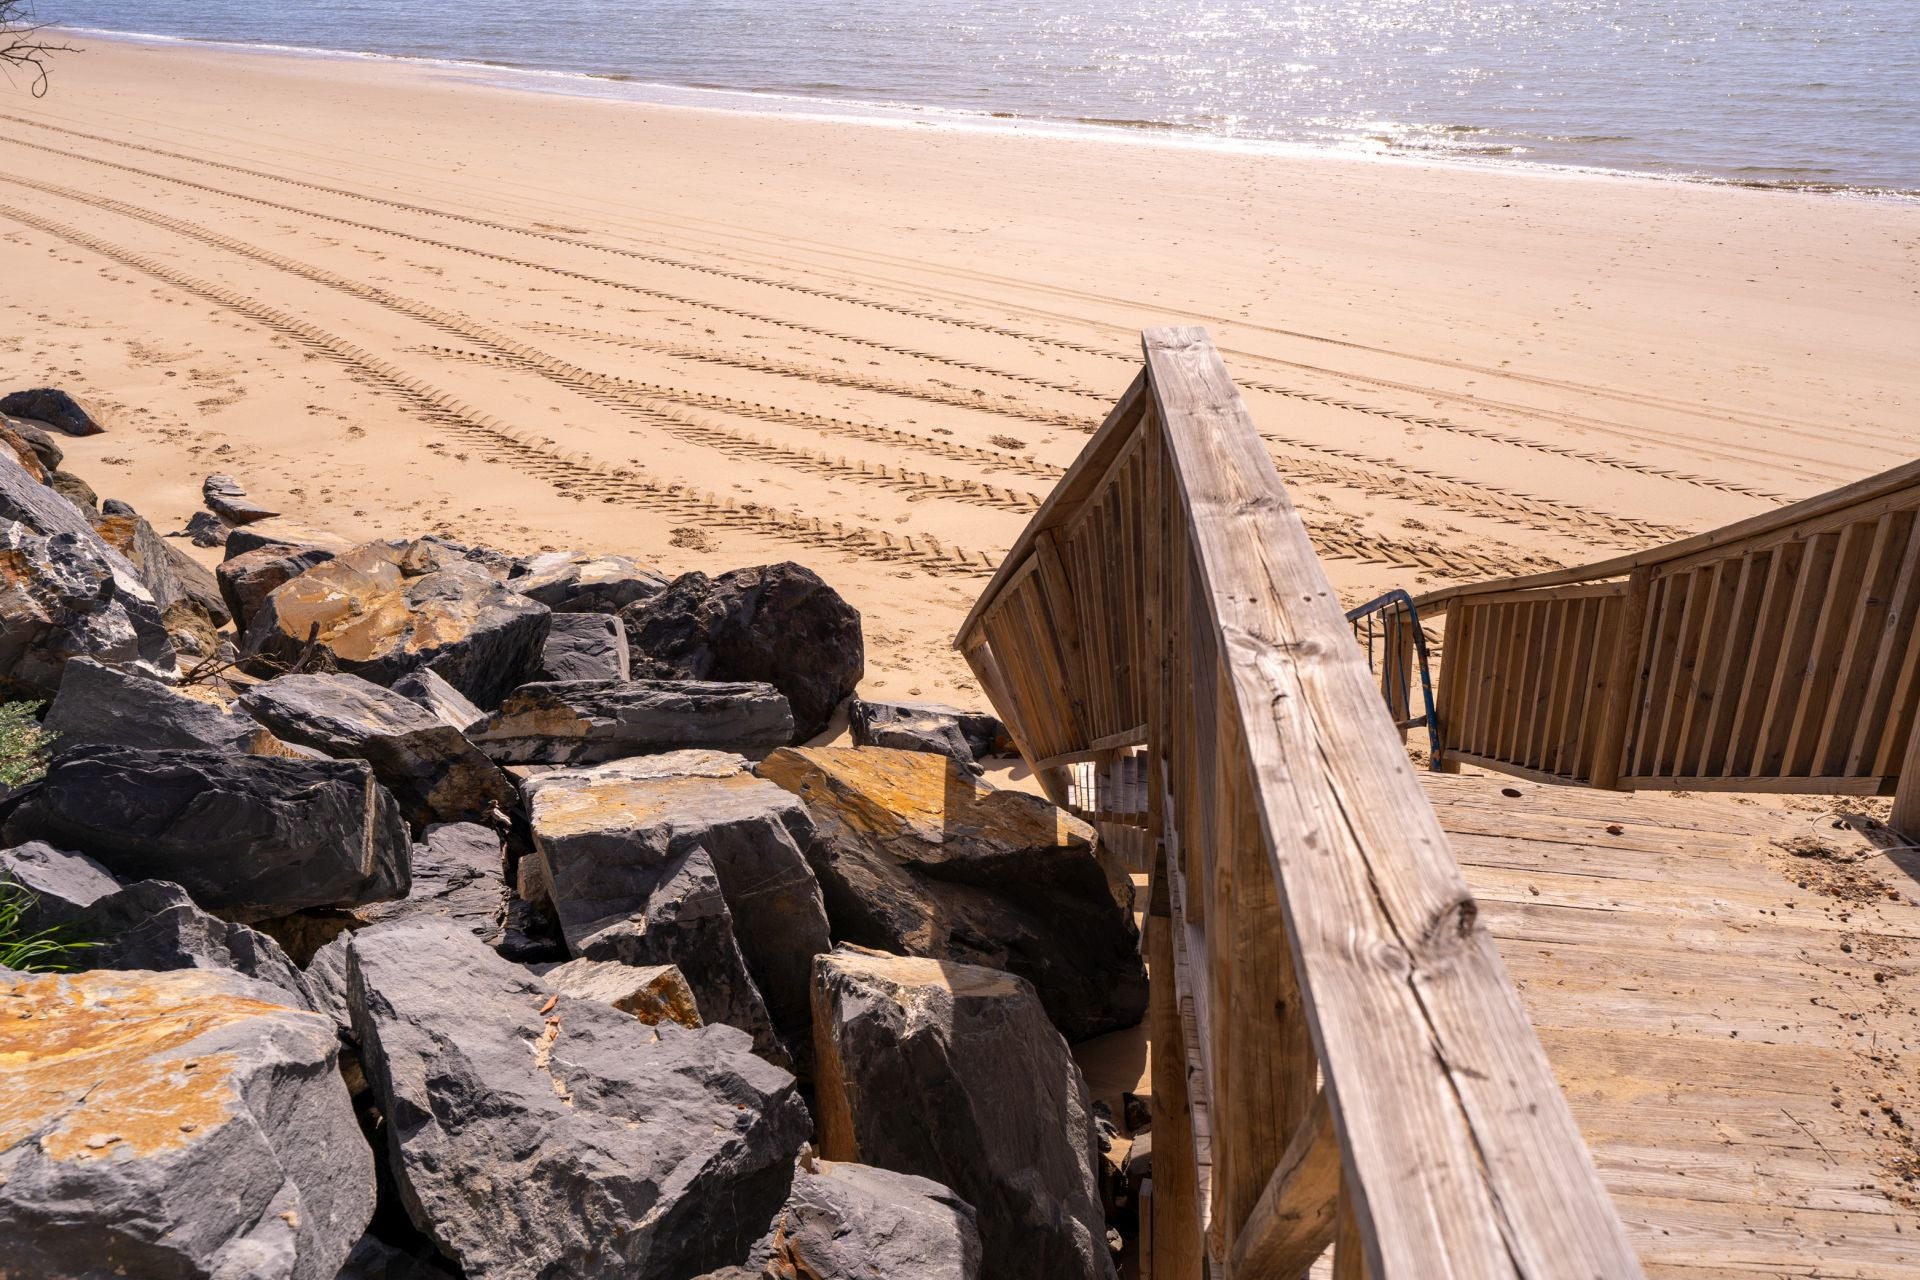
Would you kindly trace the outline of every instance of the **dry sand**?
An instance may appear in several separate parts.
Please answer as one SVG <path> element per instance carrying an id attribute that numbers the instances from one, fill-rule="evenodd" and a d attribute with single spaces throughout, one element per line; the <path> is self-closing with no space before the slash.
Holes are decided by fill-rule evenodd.
<path id="1" fill-rule="evenodd" d="M 51 97 L 0 94 L 0 373 L 8 385 L 64 384 L 103 408 L 110 433 L 69 445 L 73 470 L 172 529 L 196 507 L 201 476 L 222 469 L 298 523 L 355 537 L 435 531 L 517 550 L 570 547 L 630 553 L 674 571 L 794 558 L 815 567 L 867 617 L 870 692 L 978 699 L 948 640 L 996 560 L 1136 367 L 1140 325 L 1209 324 L 1346 596 L 1576 562 L 1712 526 L 1904 461 L 1920 452 L 1920 205 L 1582 175 L 786 118 L 531 93 L 430 66 L 87 39 L 59 63 Z"/>

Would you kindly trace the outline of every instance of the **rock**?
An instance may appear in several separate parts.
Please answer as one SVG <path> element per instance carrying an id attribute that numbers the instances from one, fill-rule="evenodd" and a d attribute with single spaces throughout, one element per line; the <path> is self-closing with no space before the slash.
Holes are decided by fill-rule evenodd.
<path id="1" fill-rule="evenodd" d="M 272 754 L 271 737 L 256 721 L 234 710 L 201 686 L 171 686 L 133 669 L 110 667 L 86 658 L 75 658 L 68 663 L 60 688 L 42 723 L 62 750 L 81 745 L 110 745 L 155 750 L 216 750 L 247 754 Z"/>
<path id="2" fill-rule="evenodd" d="M 0 1187 L 0 1239 L 7 1241 L 0 1271 L 23 1277 L 286 1277 L 290 1280 L 332 1280 L 370 1220 L 375 1200 L 374 1167 L 338 1069 L 336 1030 L 326 1017 L 288 1007 L 286 993 L 231 973 L 191 970 L 161 973 L 104 971 L 0 978 Z"/>
<path id="3" fill-rule="evenodd" d="M 39 388 L 10 393 L 0 398 L 0 414 L 31 419 L 71 436 L 81 437 L 105 433 L 103 428 L 84 404 L 66 391 L 53 388 Z"/>
<path id="4" fill-rule="evenodd" d="M 45 462 L 43 455 L 23 430 L 28 424 L 23 420 L 0 416 L 0 445 L 9 450 L 20 465 L 32 478 L 41 483 L 48 483 L 51 472 L 58 467 L 57 461 L 51 465 Z M 41 430 L 40 436 L 51 443 L 51 437 Z"/>
<path id="5" fill-rule="evenodd" d="M 855 699 L 849 706 L 849 727 L 856 745 L 893 745 L 883 742 L 862 742 L 860 736 L 880 731 L 890 722 L 928 717 L 954 720 L 973 758 L 1016 754 L 1016 749 L 1004 724 L 995 716 L 986 712 L 968 710 L 937 702 Z"/>
<path id="6" fill-rule="evenodd" d="M 37 423 L 0 414 L 0 425 L 9 441 L 25 445 L 34 455 L 42 470 L 49 473 L 59 470 L 64 459 L 64 452 L 50 432 Z"/>
<path id="7" fill-rule="evenodd" d="M 336 758 L 365 759 L 417 829 L 438 822 L 485 821 L 514 808 L 518 793 L 511 780 L 462 735 L 419 705 L 394 692 L 352 675 L 288 675 L 253 687 L 240 698 L 241 707 L 282 740 L 316 749 Z"/>
<path id="8" fill-rule="evenodd" d="M 233 476 L 222 474 L 214 474 L 206 477 L 203 483 L 203 500 L 207 508 L 230 525 L 243 526 L 280 514 L 248 499 L 243 488 Z"/>
<path id="9" fill-rule="evenodd" d="M 218 590 L 236 626 L 243 631 L 268 595 L 281 585 L 311 568 L 334 558 L 335 552 L 321 547 L 271 544 L 239 555 L 231 555 L 214 571 Z"/>
<path id="10" fill-rule="evenodd" d="M 805 809 L 790 793 L 747 772 L 743 759 L 716 751 L 689 751 L 540 776 L 525 784 L 531 830 L 550 897 L 570 946 L 585 955 L 585 941 L 612 923 L 644 917 L 664 871 L 692 853 L 705 854 L 717 879 L 740 951 L 772 1021 L 805 1075 L 810 1038 L 812 957 L 831 946 L 825 909 L 805 852 L 815 833 Z M 705 996 L 695 970 L 687 975 L 698 996 Z"/>
<path id="11" fill-rule="evenodd" d="M 900 703 L 875 703 L 856 698 L 851 701 L 849 709 L 849 729 L 854 745 L 926 752 L 943 755 L 974 772 L 981 772 L 957 715 L 923 706 Z"/>
<path id="12" fill-rule="evenodd" d="M 651 598 L 667 588 L 667 577 L 626 557 L 615 555 L 598 556 L 569 552 L 553 552 L 535 556 L 525 564 L 523 572 L 509 580 L 509 587 L 551 608 L 556 613 L 616 613 L 627 605 Z"/>
<path id="13" fill-rule="evenodd" d="M 535 680 L 544 683 L 586 680 L 607 681 L 626 681 L 629 676 L 629 657 L 624 627 L 615 615 L 592 613 L 554 613 Z"/>
<path id="14" fill-rule="evenodd" d="M 811 571 L 794 563 L 736 570 L 713 579 L 699 573 L 684 574 L 659 595 L 621 610 L 627 626 L 634 674 L 639 677 L 766 682 L 788 698 L 794 720 L 793 743 L 812 738 L 825 729 L 837 705 L 853 692 L 865 670 L 860 614 Z"/>
<path id="15" fill-rule="evenodd" d="M 506 763 L 594 764 L 622 758 L 692 748 L 712 748 L 757 757 L 790 739 L 792 722 L 786 699 L 767 684 L 645 679 L 625 681 L 600 680 L 525 684 L 505 698 L 485 728 L 473 735 L 473 742 L 494 760 Z"/>
<path id="16" fill-rule="evenodd" d="M 579 999 L 596 1000 L 632 1015 L 650 1026 L 667 1020 L 688 1027 L 703 1026 L 692 992 L 676 966 L 631 966 L 615 962 L 575 959 L 547 968 L 540 975 L 553 990 Z"/>
<path id="17" fill-rule="evenodd" d="M 489 716 L 431 669 L 422 668 L 407 673 L 393 682 L 392 690 L 427 710 L 446 724 L 471 738 L 487 723 Z"/>
<path id="18" fill-rule="evenodd" d="M 114 661 L 142 661 L 157 671 L 171 672 L 175 660 L 161 611 L 132 564 L 97 535 L 87 515 L 58 494 L 36 482 L 10 455 L 0 450 L 0 678 L 27 695 L 49 695 L 56 690 L 66 659 L 75 655 Z"/>
<path id="19" fill-rule="evenodd" d="M 1115 901 L 1093 850 L 1094 830 L 1036 795 L 992 788 L 941 755 L 872 748 L 786 748 L 771 754 L 758 772 L 801 796 L 819 831 L 809 853 L 837 939 L 892 952 L 1006 969 L 1032 982 L 1060 1031 L 1074 1041 L 1137 1024 L 1144 1014 L 1148 987 L 1131 918 Z"/>
<path id="20" fill-rule="evenodd" d="M 406 824 L 398 806 L 360 761 L 309 761 L 236 755 L 215 751 L 151 751 L 115 746 L 81 746 L 57 755 L 41 784 L 9 818 L 4 829 L 9 844 L 35 839 L 89 854 L 122 879 L 164 879 L 180 884 L 206 909 L 246 922 L 312 907 L 349 906 L 406 895 L 410 881 Z"/>
<path id="21" fill-rule="evenodd" d="M 224 558 L 229 559 L 270 546 L 288 546 L 303 550 L 310 549 L 327 550 L 336 555 L 353 548 L 355 544 L 327 533 L 306 529 L 293 530 L 282 524 L 269 529 L 251 527 L 234 529 L 228 534 L 224 544 Z"/>
<path id="22" fill-rule="evenodd" d="M 467 930 L 490 946 L 501 942 L 507 888 L 504 877 L 505 855 L 501 836 L 489 828 L 473 823 L 446 823 L 427 828 L 423 842 L 414 846 L 410 858 L 411 885 L 405 898 L 376 902 L 346 910 L 312 910 L 257 922 L 261 930 L 273 936 L 295 960 L 310 965 L 320 950 L 344 933 L 377 924 L 419 918 L 445 919 Z"/>
<path id="23" fill-rule="evenodd" d="M 389 1162 L 409 1215 L 472 1280 L 500 1277 L 683 1277 L 740 1261 L 788 1193 L 793 1160 L 811 1124 L 792 1077 L 748 1053 L 748 1037 L 729 1027 L 651 1026 L 599 1002 L 553 993 L 537 977 L 495 955 L 469 935 L 439 922 L 415 921 L 356 933 L 348 950 L 349 1002 L 368 1077 L 386 1122 Z"/>
<path id="24" fill-rule="evenodd" d="M 526 682 L 536 667 L 548 627 L 549 610 L 509 590 L 486 569 L 426 540 L 411 543 L 381 542 L 367 544 L 311 568 L 269 593 L 249 622 L 244 647 L 249 654 L 289 663 L 305 652 L 311 635 L 339 670 L 386 686 L 413 669 L 431 668 L 481 707 L 494 707 L 508 691 Z"/>
<path id="25" fill-rule="evenodd" d="M 100 501 L 97 493 L 88 482 L 76 474 L 63 470 L 56 470 L 48 474 L 46 481 L 48 487 L 90 518 L 100 512 Z"/>
<path id="26" fill-rule="evenodd" d="M 188 538 L 197 546 L 205 548 L 221 547 L 225 544 L 233 527 L 210 511 L 198 511 L 190 517 L 180 535 Z"/>
<path id="27" fill-rule="evenodd" d="M 32 896 L 22 913 L 20 933 L 28 935 L 52 928 L 63 928 L 98 900 L 119 892 L 122 886 L 101 864 L 87 856 L 63 851 L 43 842 L 33 841 L 0 851 L 0 881 L 12 882 Z"/>
<path id="28" fill-rule="evenodd" d="M 974 1208 L 983 1245 L 984 1273 L 996 1280 L 1111 1280 L 1115 1273 L 1108 1253 L 1095 1165 L 1092 1113 L 1080 1072 L 1027 982 L 1004 971 L 844 948 L 815 960 L 814 993 L 818 1105 L 822 1153 L 830 1160 L 857 1161 L 941 1182 Z"/>
<path id="29" fill-rule="evenodd" d="M 160 880 L 142 880 L 96 900 L 63 925 L 70 939 L 92 944 L 74 957 L 75 964 L 88 969 L 165 971 L 195 969 L 235 972 L 284 990 L 289 1000 L 307 1008 L 320 1008 L 302 972 L 272 938 L 249 927 L 219 919 L 200 909 L 180 885 Z"/>
<path id="30" fill-rule="evenodd" d="M 980 1280 L 982 1249 L 973 1208 L 946 1186 L 925 1178 L 859 1164 L 802 1158 L 787 1202 L 775 1223 L 768 1276 L 809 1280 Z"/>
<path id="31" fill-rule="evenodd" d="M 195 606 L 217 628 L 233 620 L 214 573 L 163 539 L 145 519 L 129 510 L 124 514 L 104 514 L 92 522 L 101 538 L 128 559 L 162 612 L 182 602 Z"/>
<path id="32" fill-rule="evenodd" d="M 335 1280 L 457 1280 L 453 1272 L 447 1270 L 436 1258 L 423 1258 L 395 1247 L 369 1233 L 356 1244 Z"/>

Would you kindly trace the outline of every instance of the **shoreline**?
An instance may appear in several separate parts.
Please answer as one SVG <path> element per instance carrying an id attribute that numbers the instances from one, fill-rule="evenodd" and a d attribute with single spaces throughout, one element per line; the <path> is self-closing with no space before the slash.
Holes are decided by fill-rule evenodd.
<path id="1" fill-rule="evenodd" d="M 262 58 L 382 63 L 418 68 L 475 87 L 673 110 L 712 111 L 832 124 L 895 128 L 927 128 L 973 134 L 1172 148 L 1241 156 L 1345 161 L 1593 179 L 1624 179 L 1795 195 L 1832 196 L 1875 201 L 1920 202 L 1920 189 L 1792 179 L 1744 179 L 1701 172 L 1664 172 L 1498 156 L 1338 144 L 1219 134 L 1173 123 L 1059 118 L 920 103 L 848 99 L 778 90 L 644 80 L 620 74 L 515 65 L 492 60 L 219 39 L 55 24 L 48 30 L 59 35 L 135 45 L 180 46 Z M 1472 126 L 1423 126 L 1444 133 Z"/>

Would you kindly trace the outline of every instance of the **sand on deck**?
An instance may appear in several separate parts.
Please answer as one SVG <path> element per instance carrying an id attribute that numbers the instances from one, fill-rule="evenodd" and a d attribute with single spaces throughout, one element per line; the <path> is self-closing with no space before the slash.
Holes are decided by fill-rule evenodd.
<path id="1" fill-rule="evenodd" d="M 66 443 L 73 470 L 169 529 L 181 526 L 208 471 L 228 471 L 294 522 L 355 537 L 437 532 L 516 550 L 571 547 L 630 553 L 674 571 L 792 558 L 815 567 L 866 615 L 869 692 L 978 700 L 949 638 L 984 577 L 1135 370 L 1141 325 L 1210 325 L 1347 597 L 1610 555 L 1753 513 L 1912 458 L 1920 448 L 1920 205 L 1586 175 L 812 120 L 521 92 L 432 66 L 89 39 L 58 63 L 52 95 L 0 94 L 0 354 L 6 384 L 69 386 L 104 409 L 109 434 Z"/>

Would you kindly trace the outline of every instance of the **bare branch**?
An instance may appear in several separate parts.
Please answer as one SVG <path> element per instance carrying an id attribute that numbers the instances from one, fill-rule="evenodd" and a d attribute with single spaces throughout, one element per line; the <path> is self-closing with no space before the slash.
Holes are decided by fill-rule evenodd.
<path id="1" fill-rule="evenodd" d="M 48 58 L 52 54 L 77 51 L 72 46 L 43 39 L 40 35 L 51 25 L 35 21 L 32 0 L 0 0 L 0 67 L 10 74 L 17 70 L 31 72 L 30 90 L 34 97 L 44 96 L 49 86 Z"/>

